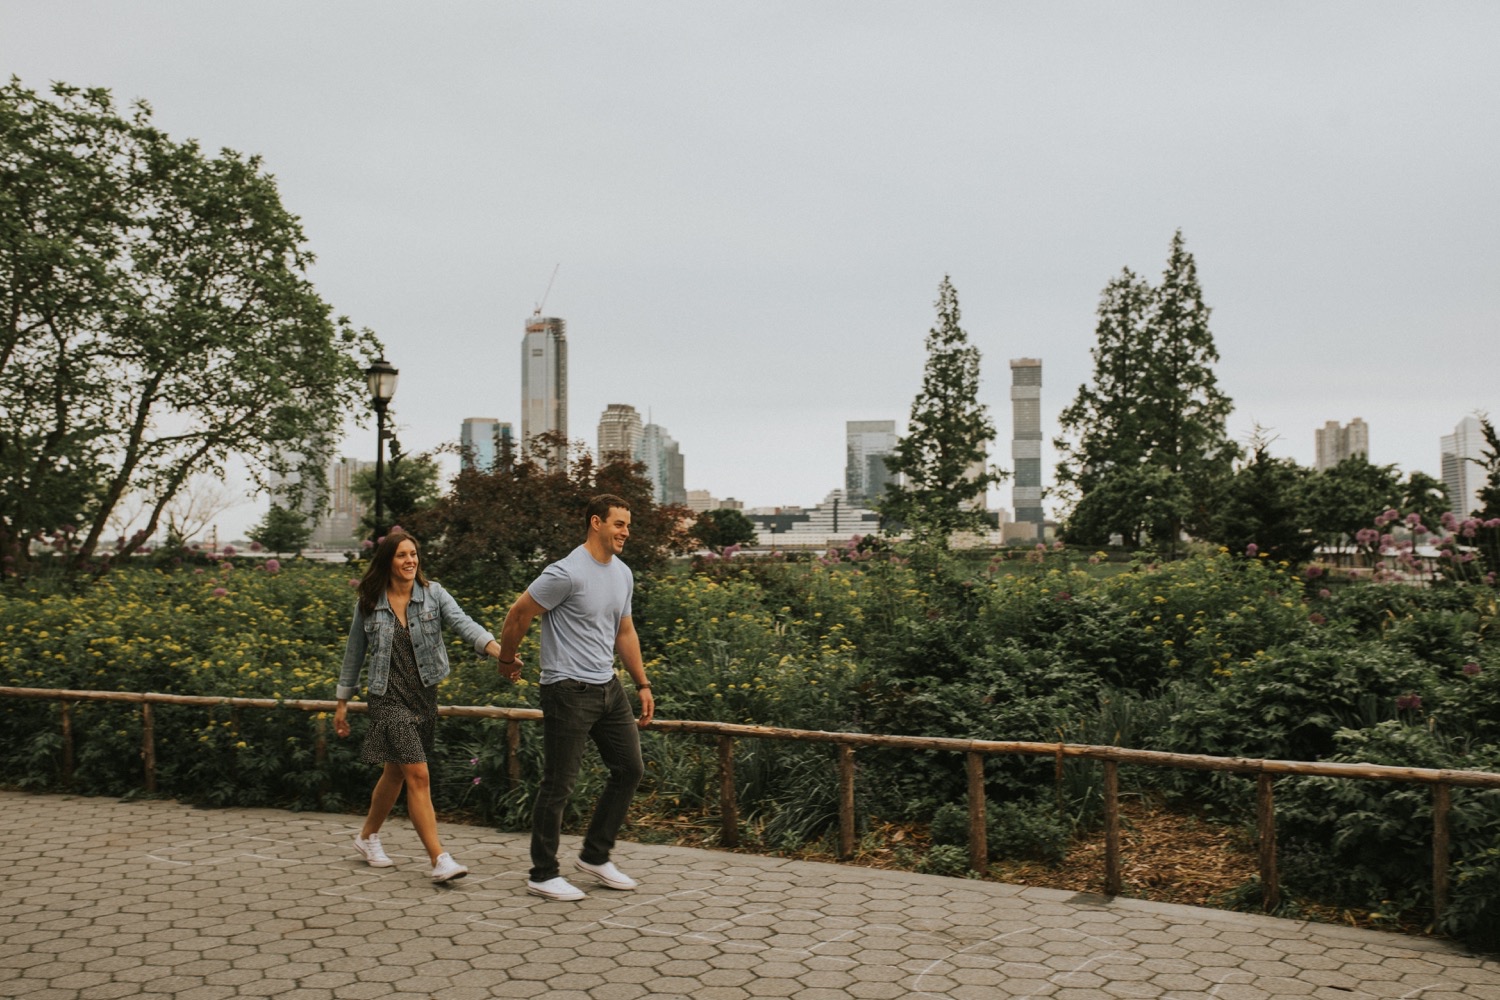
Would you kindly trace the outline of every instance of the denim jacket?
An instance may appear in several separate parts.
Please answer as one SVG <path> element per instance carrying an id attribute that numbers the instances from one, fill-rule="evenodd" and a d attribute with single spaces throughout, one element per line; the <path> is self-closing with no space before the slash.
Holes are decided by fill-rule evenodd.
<path id="1" fill-rule="evenodd" d="M 450 626 L 482 656 L 493 635 L 467 616 L 440 584 L 429 581 L 428 585 L 414 584 L 407 612 L 407 621 L 420 678 L 424 686 L 434 686 L 449 675 L 450 669 L 446 645 L 442 632 L 444 626 Z M 387 689 L 396 618 L 384 592 L 368 617 L 362 613 L 357 601 L 336 691 L 337 700 L 345 700 L 357 693 L 360 674 L 369 650 L 368 691 L 371 696 L 383 695 Z"/>

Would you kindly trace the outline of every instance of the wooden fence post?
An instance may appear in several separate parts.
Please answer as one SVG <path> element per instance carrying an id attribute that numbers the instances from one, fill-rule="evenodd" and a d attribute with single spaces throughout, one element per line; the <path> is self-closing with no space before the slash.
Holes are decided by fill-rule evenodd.
<path id="1" fill-rule="evenodd" d="M 1257 776 L 1257 834 L 1260 878 L 1262 887 L 1262 906 L 1265 911 L 1271 912 L 1280 904 L 1279 878 L 1277 866 L 1273 784 L 1272 775 L 1263 773 Z"/>
<path id="2" fill-rule="evenodd" d="M 733 738 L 728 736 L 719 736 L 717 742 L 720 785 L 720 800 L 721 822 L 720 845 L 730 849 L 739 846 L 738 835 L 738 815 L 734 768 Z"/>
<path id="3" fill-rule="evenodd" d="M 61 715 L 62 745 L 62 776 L 64 787 L 72 789 L 75 761 L 74 742 L 71 713 L 71 703 L 66 698 L 60 701 Z"/>
<path id="4" fill-rule="evenodd" d="M 1118 895 L 1122 890 L 1119 798 L 1118 793 L 1118 762 L 1106 759 L 1103 763 L 1104 773 L 1105 858 L 1105 893 L 1111 895 Z"/>
<path id="5" fill-rule="evenodd" d="M 984 756 L 976 752 L 969 752 L 966 757 L 968 808 L 968 827 L 969 867 L 974 871 L 982 874 L 986 871 L 988 858 L 986 803 L 984 780 Z"/>
<path id="6" fill-rule="evenodd" d="M 519 750 L 521 741 L 520 720 L 510 718 L 507 722 L 507 771 L 509 787 L 513 790 L 519 786 L 521 779 L 521 772 L 519 756 Z"/>
<path id="7" fill-rule="evenodd" d="M 142 746 L 145 791 L 149 794 L 156 793 L 156 758 L 154 740 L 154 720 L 151 702 L 142 702 L 141 710 L 143 727 Z"/>
<path id="8" fill-rule="evenodd" d="M 320 810 L 324 807 L 324 797 L 331 787 L 331 781 L 327 769 L 327 723 L 323 714 L 319 713 L 314 718 L 315 738 L 314 742 L 315 756 L 315 765 L 320 773 L 320 778 L 316 801 Z"/>
<path id="9" fill-rule="evenodd" d="M 853 856 L 854 848 L 855 818 L 854 775 L 854 748 L 845 742 L 839 746 L 839 858 L 843 860 Z"/>
<path id="10" fill-rule="evenodd" d="M 1433 920 L 1440 919 L 1446 906 L 1449 888 L 1450 838 L 1449 827 L 1449 813 L 1451 805 L 1451 789 L 1446 783 L 1435 783 L 1433 789 Z"/>

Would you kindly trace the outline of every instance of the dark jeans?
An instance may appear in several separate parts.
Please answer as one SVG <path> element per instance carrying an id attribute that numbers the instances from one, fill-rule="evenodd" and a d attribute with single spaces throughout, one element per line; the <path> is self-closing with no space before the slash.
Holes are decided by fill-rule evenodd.
<path id="1" fill-rule="evenodd" d="M 563 814 L 574 787 L 588 741 L 593 741 L 609 774 L 587 830 L 579 857 L 587 863 L 600 864 L 607 862 L 634 793 L 644 773 L 638 729 L 623 685 L 616 679 L 597 685 L 571 680 L 558 681 L 541 687 L 541 705 L 543 712 L 543 776 L 533 811 L 530 880 L 540 882 L 559 876 L 558 853 Z"/>

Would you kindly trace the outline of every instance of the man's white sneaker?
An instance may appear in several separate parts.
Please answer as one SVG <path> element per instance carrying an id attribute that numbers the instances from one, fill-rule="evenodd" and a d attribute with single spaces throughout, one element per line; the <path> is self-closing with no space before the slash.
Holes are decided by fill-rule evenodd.
<path id="1" fill-rule="evenodd" d="M 463 877 L 468 873 L 468 869 L 453 859 L 450 854 L 445 852 L 439 855 L 431 871 L 431 878 L 433 882 L 444 882 Z"/>
<path id="2" fill-rule="evenodd" d="M 357 836 L 352 840 L 356 849 L 364 858 L 370 867 L 390 867 L 395 864 L 383 849 L 378 834 L 372 834 L 368 839 Z"/>
<path id="3" fill-rule="evenodd" d="M 577 869 L 595 877 L 608 888 L 625 891 L 637 889 L 639 882 L 620 871 L 613 863 L 608 861 L 597 865 L 586 862 L 578 858 L 574 864 Z"/>
<path id="4" fill-rule="evenodd" d="M 560 901 L 574 901 L 586 898 L 586 894 L 560 876 L 541 882 L 527 881 L 527 893 Z"/>

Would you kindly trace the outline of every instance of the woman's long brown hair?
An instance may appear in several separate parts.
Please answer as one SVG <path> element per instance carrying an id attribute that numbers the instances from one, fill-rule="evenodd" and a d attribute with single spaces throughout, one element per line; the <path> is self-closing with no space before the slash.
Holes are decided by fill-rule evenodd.
<path id="1" fill-rule="evenodd" d="M 421 548 L 415 537 L 403 531 L 393 531 L 385 536 L 378 545 L 370 564 L 358 584 L 359 606 L 361 613 L 367 616 L 371 614 L 377 605 L 381 596 L 390 586 L 394 556 L 401 542 L 409 541 L 416 547 L 419 559 L 416 582 L 425 588 L 428 584 L 421 567 Z"/>

